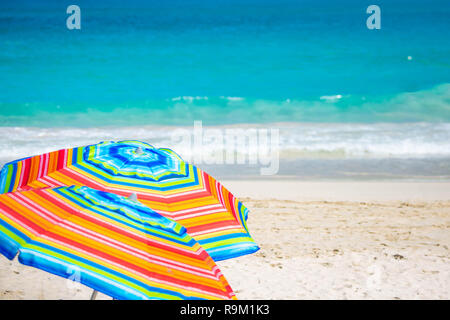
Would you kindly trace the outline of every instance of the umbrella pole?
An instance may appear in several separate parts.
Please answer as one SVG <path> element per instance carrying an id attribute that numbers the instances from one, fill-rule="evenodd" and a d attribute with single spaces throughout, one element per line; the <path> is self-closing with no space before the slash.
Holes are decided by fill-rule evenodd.
<path id="1" fill-rule="evenodd" d="M 97 295 L 98 291 L 94 290 L 91 296 L 90 300 L 95 300 Z"/>

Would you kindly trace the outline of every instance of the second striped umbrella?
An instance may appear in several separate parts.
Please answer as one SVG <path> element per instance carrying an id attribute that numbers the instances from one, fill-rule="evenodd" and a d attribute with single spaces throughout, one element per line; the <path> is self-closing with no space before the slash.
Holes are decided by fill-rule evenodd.
<path id="1" fill-rule="evenodd" d="M 154 212 L 146 206 L 114 194 L 95 190 L 87 187 L 69 186 L 10 193 L 0 195 L 0 253 L 12 260 L 17 254 L 20 262 L 66 278 L 72 277 L 76 272 L 80 282 L 96 290 L 117 299 L 231 299 L 235 297 L 229 285 L 212 259 L 196 240 L 190 237 L 183 226 Z"/>

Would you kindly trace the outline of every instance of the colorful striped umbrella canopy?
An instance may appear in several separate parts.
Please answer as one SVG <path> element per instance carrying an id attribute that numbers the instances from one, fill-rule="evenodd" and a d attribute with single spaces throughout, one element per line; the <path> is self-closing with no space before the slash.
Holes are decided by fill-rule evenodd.
<path id="1" fill-rule="evenodd" d="M 117 195 L 85 187 L 69 186 L 10 193 L 0 195 L 0 252 L 11 260 L 19 253 L 18 259 L 21 263 L 41 269 L 60 276 L 68 278 L 77 272 L 81 283 L 117 299 L 235 299 L 234 294 L 226 280 L 212 259 L 196 240 L 188 235 L 185 228 L 176 222 L 160 215 L 144 205 Z"/>
<path id="2" fill-rule="evenodd" d="M 126 196 L 135 193 L 140 201 L 162 215 L 172 219 L 186 227 L 189 234 L 201 244 L 212 257 L 217 261 L 255 252 L 259 249 L 249 234 L 246 223 L 248 209 L 217 181 L 209 175 L 198 168 L 183 161 L 176 153 L 169 149 L 158 149 L 146 143 L 135 141 L 124 141 L 120 142 L 103 142 L 98 144 L 70 149 L 65 149 L 15 161 L 5 165 L 0 174 L 0 193 L 19 191 L 47 187 L 81 185 Z"/>

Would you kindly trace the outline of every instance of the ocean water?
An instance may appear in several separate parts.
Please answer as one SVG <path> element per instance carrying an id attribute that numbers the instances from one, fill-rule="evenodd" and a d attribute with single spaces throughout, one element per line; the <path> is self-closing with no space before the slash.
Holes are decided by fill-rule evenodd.
<path id="1" fill-rule="evenodd" d="M 222 129 L 228 126 L 278 128 L 280 132 L 280 174 L 288 176 L 335 176 L 339 168 L 346 167 L 347 176 L 410 177 L 450 177 L 450 133 L 450 2 L 441 0 L 423 1 L 392 0 L 375 2 L 381 9 L 381 30 L 368 30 L 366 9 L 373 1 L 349 0 L 338 1 L 286 0 L 156 0 L 105 1 L 16 0 L 0 2 L 0 164 L 12 159 L 65 147 L 97 142 L 102 140 L 141 139 L 158 146 L 174 146 L 169 132 L 181 127 L 189 129 L 195 120 L 201 120 L 204 126 Z M 67 30 L 66 25 L 66 7 L 76 3 L 81 9 L 81 30 Z M 211 170 L 225 176 L 239 169 L 212 165 Z M 178 152 L 189 159 L 193 150 L 182 148 Z M 253 172 L 245 166 L 238 170 Z"/>

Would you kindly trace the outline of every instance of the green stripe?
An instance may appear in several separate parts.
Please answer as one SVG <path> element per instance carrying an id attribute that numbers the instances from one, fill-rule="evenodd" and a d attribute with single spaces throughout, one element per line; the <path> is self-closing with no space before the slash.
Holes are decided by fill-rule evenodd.
<path id="1" fill-rule="evenodd" d="M 8 165 L 6 171 L 7 169 L 7 175 L 5 183 L 6 183 L 6 188 L 5 186 L 4 192 L 8 192 L 10 187 L 11 187 L 11 184 L 14 184 L 15 179 L 17 177 L 17 173 L 16 175 L 13 179 L 12 174 L 14 170 L 13 169 L 13 165 L 11 164 L 12 165 Z M 18 166 L 16 164 L 17 168 L 18 170 Z"/>
<path id="2" fill-rule="evenodd" d="M 9 229 L 5 227 L 2 225 L 0 225 L 0 232 L 4 233 L 6 235 L 10 238 L 17 242 L 21 246 L 23 246 L 26 242 L 25 240 Z"/>

